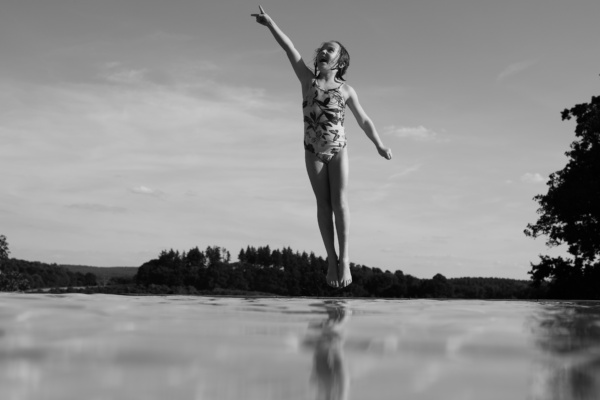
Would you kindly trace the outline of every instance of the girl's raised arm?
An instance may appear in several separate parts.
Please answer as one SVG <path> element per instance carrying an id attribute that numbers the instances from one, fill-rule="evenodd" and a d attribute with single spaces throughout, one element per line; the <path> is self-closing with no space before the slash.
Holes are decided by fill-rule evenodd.
<path id="1" fill-rule="evenodd" d="M 261 13 L 259 14 L 250 14 L 255 17 L 257 22 L 268 27 L 276 40 L 286 53 L 290 62 L 291 63 L 296 75 L 301 83 L 305 83 L 314 77 L 313 73 L 308 68 L 304 62 L 299 52 L 295 48 L 290 38 L 278 27 L 270 16 L 264 12 L 263 8 L 259 6 Z"/>

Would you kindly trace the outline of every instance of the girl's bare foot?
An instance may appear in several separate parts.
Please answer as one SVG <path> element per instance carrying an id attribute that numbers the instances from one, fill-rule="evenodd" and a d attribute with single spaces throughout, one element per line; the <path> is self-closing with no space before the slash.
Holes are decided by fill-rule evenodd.
<path id="1" fill-rule="evenodd" d="M 342 288 L 346 287 L 352 283 L 352 278 L 350 268 L 350 264 L 348 259 L 340 259 L 339 262 L 338 273 L 339 279 L 337 287 Z"/>
<path id="2" fill-rule="evenodd" d="M 328 256 L 328 270 L 326 278 L 326 281 L 329 286 L 338 288 L 337 287 L 339 286 L 338 269 L 338 264 L 337 257 L 335 258 L 329 258 Z"/>

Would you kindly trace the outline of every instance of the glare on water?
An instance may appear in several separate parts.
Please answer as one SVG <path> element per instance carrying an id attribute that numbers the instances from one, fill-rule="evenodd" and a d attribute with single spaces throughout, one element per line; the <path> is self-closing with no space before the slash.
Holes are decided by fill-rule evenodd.
<path id="1" fill-rule="evenodd" d="M 330 299 L 286 298 L 137 297 L 97 295 L 0 294 L 0 396 L 2 400 L 54 399 L 195 399 L 210 400 L 233 399 L 478 399 L 528 399 L 533 400 L 600 399 L 600 303 L 587 303 L 471 301 Z"/>

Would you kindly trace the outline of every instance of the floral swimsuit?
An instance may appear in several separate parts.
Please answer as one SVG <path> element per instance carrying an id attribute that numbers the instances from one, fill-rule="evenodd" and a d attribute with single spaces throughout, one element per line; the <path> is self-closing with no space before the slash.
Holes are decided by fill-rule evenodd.
<path id="1" fill-rule="evenodd" d="M 343 84 L 333 89 L 325 90 L 318 86 L 316 80 L 313 80 L 311 87 L 307 93 L 302 104 L 304 117 L 304 149 L 315 154 L 317 158 L 326 164 L 341 150 L 345 147 L 347 142 L 344 131 L 345 101 L 339 89 Z"/>

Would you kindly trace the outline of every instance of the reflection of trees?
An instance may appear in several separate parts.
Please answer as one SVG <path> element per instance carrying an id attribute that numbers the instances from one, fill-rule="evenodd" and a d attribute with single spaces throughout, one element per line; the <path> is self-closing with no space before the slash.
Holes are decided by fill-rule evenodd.
<path id="1" fill-rule="evenodd" d="M 543 315 L 534 324 L 534 330 L 537 344 L 545 353 L 540 362 L 539 368 L 534 377 L 532 398 L 536 400 L 540 399 L 549 400 L 596 400 L 600 398 L 600 305 L 593 303 L 569 304 L 571 305 L 559 304 L 548 306 Z"/>
<path id="2" fill-rule="evenodd" d="M 315 386 L 317 391 L 317 400 L 343 400 L 348 398 L 349 386 L 349 374 L 344 358 L 343 348 L 344 334 L 343 327 L 350 314 L 343 301 L 327 301 L 318 305 L 324 307 L 327 313 L 327 319 L 309 324 L 310 332 L 304 342 L 304 346 L 313 349 L 314 353 L 311 381 Z"/>

